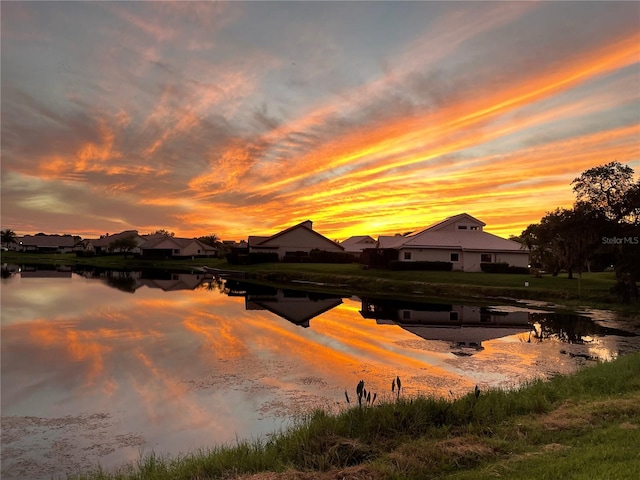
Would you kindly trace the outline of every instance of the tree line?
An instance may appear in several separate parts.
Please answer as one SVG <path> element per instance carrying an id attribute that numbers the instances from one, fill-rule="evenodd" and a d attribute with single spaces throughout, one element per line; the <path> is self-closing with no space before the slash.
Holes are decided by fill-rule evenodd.
<path id="1" fill-rule="evenodd" d="M 617 288 L 622 296 L 637 295 L 636 283 L 640 278 L 640 180 L 634 180 L 634 169 L 615 161 L 585 171 L 571 182 L 575 196 L 573 208 L 558 208 L 542 217 L 539 223 L 531 224 L 515 239 L 520 242 L 530 251 L 532 267 L 556 275 L 562 270 L 567 271 L 570 279 L 583 272 L 612 269 L 616 272 Z"/>

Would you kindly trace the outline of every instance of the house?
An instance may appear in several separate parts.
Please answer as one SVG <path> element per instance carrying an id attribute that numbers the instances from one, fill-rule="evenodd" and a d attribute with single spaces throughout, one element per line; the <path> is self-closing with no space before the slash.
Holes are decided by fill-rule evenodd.
<path id="1" fill-rule="evenodd" d="M 308 220 L 284 230 L 271 236 L 249 236 L 248 241 L 249 253 L 276 253 L 281 261 L 290 258 L 297 258 L 308 256 L 312 250 L 316 249 L 329 252 L 344 252 L 344 247 L 330 240 L 312 229 L 312 221 Z"/>
<path id="2" fill-rule="evenodd" d="M 375 248 L 377 242 L 371 236 L 365 235 L 359 236 L 353 236 L 348 238 L 339 244 L 343 247 L 347 253 L 358 254 L 362 253 L 364 249 L 371 248 Z"/>
<path id="3" fill-rule="evenodd" d="M 128 230 L 120 233 L 110 235 L 108 234 L 96 239 L 86 239 L 81 242 L 83 251 L 87 252 L 91 252 L 95 254 L 104 254 L 108 252 L 121 253 L 121 250 L 117 248 L 110 251 L 110 245 L 114 242 L 126 238 L 132 237 L 138 246 L 138 247 L 126 253 L 141 254 L 140 245 L 147 241 L 141 236 L 140 236 L 136 230 Z"/>
<path id="4" fill-rule="evenodd" d="M 453 270 L 469 272 L 480 272 L 482 263 L 506 263 L 511 266 L 522 267 L 527 267 L 529 263 L 529 254 L 520 243 L 502 238 L 484 231 L 485 223 L 466 213 L 462 213 L 448 218 L 412 235 L 402 236 L 379 236 L 377 249 L 400 262 L 432 261 L 445 262 L 451 262 Z"/>
<path id="5" fill-rule="evenodd" d="M 168 258 L 176 257 L 213 256 L 217 253 L 217 249 L 196 239 L 190 238 L 181 238 L 163 235 L 161 236 L 153 236 L 140 245 L 141 252 L 143 257 Z"/>
<path id="6" fill-rule="evenodd" d="M 34 235 L 27 235 L 17 238 L 16 250 L 23 252 L 54 253 L 69 253 L 73 251 L 76 240 L 77 239 L 70 235 L 53 235 L 38 234 Z"/>

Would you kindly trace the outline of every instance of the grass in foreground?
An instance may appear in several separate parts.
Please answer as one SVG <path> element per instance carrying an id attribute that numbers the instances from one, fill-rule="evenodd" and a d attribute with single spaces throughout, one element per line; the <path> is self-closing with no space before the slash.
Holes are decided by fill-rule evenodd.
<path id="1" fill-rule="evenodd" d="M 547 382 L 535 381 L 517 390 L 508 392 L 497 390 L 475 392 L 456 400 L 425 398 L 399 398 L 374 406 L 352 407 L 335 416 L 317 411 L 292 429 L 264 442 L 245 442 L 175 459 L 165 459 L 149 456 L 115 474 L 101 471 L 72 478 L 87 480 L 192 480 L 241 478 L 254 480 L 291 479 L 475 479 L 492 478 L 529 479 L 560 478 L 585 479 L 601 478 L 630 479 L 640 478 L 640 460 L 637 449 L 640 439 L 640 354 L 633 354 L 585 369 L 574 375 L 557 377 Z"/>

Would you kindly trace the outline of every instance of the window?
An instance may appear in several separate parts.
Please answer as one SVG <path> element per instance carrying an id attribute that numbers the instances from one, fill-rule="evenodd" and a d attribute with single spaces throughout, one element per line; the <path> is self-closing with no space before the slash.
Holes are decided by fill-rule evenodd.
<path id="1" fill-rule="evenodd" d="M 480 228 L 477 226 L 472 226 L 471 225 L 470 230 L 477 230 Z"/>
<path id="2" fill-rule="evenodd" d="M 453 262 L 458 262 L 459 260 L 459 254 L 457 253 L 451 253 L 450 256 L 450 261 Z"/>
<path id="3" fill-rule="evenodd" d="M 481 263 L 491 263 L 492 261 L 492 254 L 487 253 L 483 253 L 482 255 L 481 253 Z"/>
<path id="4" fill-rule="evenodd" d="M 411 311 L 409 310 L 403 310 L 402 313 L 402 317 L 404 320 L 408 320 L 411 319 Z"/>
<path id="5" fill-rule="evenodd" d="M 465 225 L 458 225 L 458 230 L 467 230 L 467 226 Z"/>
<path id="6" fill-rule="evenodd" d="M 179 254 L 180 252 L 180 250 L 178 249 L 174 249 L 173 252 L 175 254 Z"/>
<path id="7" fill-rule="evenodd" d="M 411 260 L 412 258 L 412 253 L 410 252 L 404 252 L 404 260 Z"/>
<path id="8" fill-rule="evenodd" d="M 457 311 L 450 311 L 449 314 L 449 319 L 452 321 L 456 321 L 459 319 Z"/>

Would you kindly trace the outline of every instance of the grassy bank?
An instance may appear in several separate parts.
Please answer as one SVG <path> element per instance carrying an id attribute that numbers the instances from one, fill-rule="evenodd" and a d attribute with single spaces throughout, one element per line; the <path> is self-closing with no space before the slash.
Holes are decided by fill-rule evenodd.
<path id="1" fill-rule="evenodd" d="M 573 308 L 585 306 L 596 308 L 619 309 L 637 313 L 640 309 L 640 303 L 636 301 L 630 305 L 624 305 L 610 292 L 615 283 L 615 275 L 609 272 L 585 273 L 571 281 L 564 272 L 556 277 L 549 274 L 538 277 L 526 274 L 508 274 L 419 271 L 397 271 L 366 269 L 360 264 L 300 264 L 274 263 L 245 266 L 229 265 L 222 259 L 205 258 L 170 260 L 149 259 L 126 257 L 120 255 L 84 258 L 69 254 L 24 254 L 6 251 L 2 256 L 2 263 L 64 265 L 134 270 L 148 268 L 191 270 L 204 265 L 212 267 L 245 271 L 250 279 L 261 282 L 305 288 L 315 287 L 323 290 L 360 295 L 418 296 L 424 298 L 447 298 L 453 300 L 524 299 L 548 302 Z M 312 283 L 303 286 L 300 281 Z"/>
<path id="2" fill-rule="evenodd" d="M 395 397 L 388 391 L 387 402 L 359 407 L 353 406 L 334 416 L 319 411 L 300 421 L 298 426 L 265 442 L 245 442 L 175 459 L 148 457 L 115 473 L 100 472 L 74 477 L 80 480 L 163 480 L 235 478 L 258 480 L 291 479 L 478 479 L 502 477 L 513 479 L 533 479 L 556 478 L 589 479 L 599 478 L 640 479 L 640 458 L 637 453 L 640 436 L 640 354 L 632 354 L 613 361 L 586 368 L 571 376 L 559 376 L 547 382 L 537 381 L 514 391 L 471 392 L 463 398 L 452 400 Z"/>

